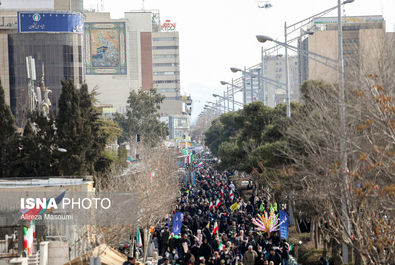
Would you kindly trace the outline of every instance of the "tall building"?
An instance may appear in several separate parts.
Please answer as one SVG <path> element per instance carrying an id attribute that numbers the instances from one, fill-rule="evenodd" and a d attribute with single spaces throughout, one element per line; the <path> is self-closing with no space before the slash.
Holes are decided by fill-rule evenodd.
<path id="1" fill-rule="evenodd" d="M 2 62 L 0 69 L 0 80 L 2 81 L 2 85 L 5 91 L 6 102 L 10 105 L 10 84 L 8 54 L 8 35 L 13 34 L 18 32 L 18 22 L 17 11 L 22 11 L 83 11 L 83 0 L 38 0 L 34 1 L 30 0 L 0 0 L 0 58 Z M 52 94 L 52 99 L 54 99 L 54 94 Z"/>
<path id="2" fill-rule="evenodd" d="M 179 140 L 188 140 L 190 137 L 190 119 L 192 102 L 191 97 L 181 96 L 180 73 L 179 33 L 176 30 L 176 23 L 171 22 L 171 20 L 167 20 L 162 24 L 155 23 L 154 30 L 152 34 L 153 64 L 154 89 L 165 97 L 160 107 L 161 120 L 168 124 L 170 133 L 169 138 Z"/>
<path id="3" fill-rule="evenodd" d="M 83 12 L 83 0 L 0 0 L 1 5 L 0 6 L 2 10 L 24 10 L 22 11 L 31 10 L 47 10 L 70 11 L 76 11 Z"/>
<path id="4" fill-rule="evenodd" d="M 246 69 L 247 74 L 242 74 L 241 78 L 234 80 L 235 86 L 243 92 L 243 88 L 245 85 L 246 95 L 246 104 L 252 102 L 252 98 L 255 101 L 261 101 L 267 106 L 274 107 L 278 104 L 286 104 L 286 76 L 285 67 L 286 63 L 283 55 L 279 54 L 280 55 L 267 55 L 263 56 L 263 62 Z M 298 70 L 298 61 L 297 56 L 288 56 L 289 64 L 289 83 L 291 91 L 291 102 L 297 102 L 300 100 L 299 91 L 300 84 Z M 233 107 L 230 100 L 230 107 Z M 228 85 L 228 89 L 232 88 Z M 262 69 L 262 64 L 263 66 L 263 72 Z"/>
<path id="5" fill-rule="evenodd" d="M 123 19 L 112 19 L 109 13 L 104 13 L 94 12 L 86 13 L 86 17 L 84 30 L 85 38 L 84 49 L 85 57 L 84 61 L 86 77 L 86 82 L 90 89 L 95 89 L 98 93 L 98 100 L 100 105 L 112 105 L 115 111 L 122 113 L 126 112 L 127 100 L 131 91 L 141 89 L 148 90 L 153 88 L 152 51 L 152 12 L 136 11 L 134 12 L 126 12 Z"/>
<path id="6" fill-rule="evenodd" d="M 352 75 L 364 69 L 373 67 L 372 63 L 374 58 L 378 55 L 379 48 L 379 44 L 385 40 L 385 22 L 382 16 L 357 16 L 353 17 L 343 17 L 343 49 L 345 72 L 346 81 L 352 79 Z M 337 60 L 338 56 L 338 32 L 337 17 L 325 17 L 313 19 L 313 26 L 314 34 L 308 37 L 300 43 L 300 48 L 312 52 Z M 300 70 L 299 75 L 302 82 L 309 79 L 320 79 L 329 82 L 338 82 L 338 75 L 336 69 L 331 68 L 324 65 L 311 59 L 307 59 L 305 56 L 299 55 Z M 324 62 L 335 67 L 337 63 Z"/>
<path id="7" fill-rule="evenodd" d="M 179 55 L 179 33 L 175 31 L 165 32 L 160 31 L 158 32 L 153 32 L 152 36 L 153 50 L 153 64 L 154 82 L 154 86 L 157 91 L 162 94 L 167 98 L 176 97 L 180 95 L 180 78 Z"/>
<path id="8" fill-rule="evenodd" d="M 0 77 L 4 88 L 7 101 L 10 105 L 18 126 L 23 127 L 29 110 L 37 97 L 34 92 L 34 88 L 41 85 L 43 75 L 46 87 L 51 91 L 49 98 L 51 102 L 50 111 L 55 115 L 57 110 L 57 102 L 61 92 L 61 80 L 74 80 L 76 86 L 83 81 L 82 59 L 82 31 L 83 25 L 81 13 L 69 11 L 81 6 L 82 1 L 48 0 L 34 1 L 20 0 L 2 0 L 2 7 L 0 13 L 0 56 L 3 62 L 0 67 Z M 28 79 L 26 56 L 31 56 L 35 61 L 36 80 Z M 68 6 L 62 4 L 68 2 Z M 56 10 L 58 8 L 63 11 Z"/>

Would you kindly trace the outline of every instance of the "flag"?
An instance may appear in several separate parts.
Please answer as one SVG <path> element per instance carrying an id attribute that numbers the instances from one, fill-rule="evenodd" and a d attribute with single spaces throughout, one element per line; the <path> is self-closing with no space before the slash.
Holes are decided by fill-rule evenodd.
<path id="1" fill-rule="evenodd" d="M 220 243 L 218 247 L 219 251 L 224 251 L 225 249 L 225 245 L 221 243 Z"/>
<path id="2" fill-rule="evenodd" d="M 233 189 L 232 191 L 231 189 L 229 196 L 229 197 L 233 202 L 234 196 Z"/>
<path id="3" fill-rule="evenodd" d="M 259 209 L 260 212 L 264 212 L 265 210 L 264 204 L 262 201 Z"/>
<path id="4" fill-rule="evenodd" d="M 221 191 L 219 192 L 221 192 L 221 196 L 224 197 L 223 189 L 221 187 Z"/>
<path id="5" fill-rule="evenodd" d="M 201 162 L 196 166 L 199 167 L 200 167 L 204 165 L 204 164 L 205 163 Z"/>
<path id="6" fill-rule="evenodd" d="M 137 243 L 136 241 L 138 247 L 142 247 L 142 241 L 140 232 L 139 228 L 137 228 L 137 232 L 136 239 Z"/>
<path id="7" fill-rule="evenodd" d="M 217 199 L 215 207 L 216 209 L 221 205 L 221 201 L 218 199 Z"/>
<path id="8" fill-rule="evenodd" d="M 214 227 L 212 233 L 214 236 L 217 232 L 218 234 L 218 225 L 216 221 L 214 224 Z"/>
<path id="9" fill-rule="evenodd" d="M 183 216 L 182 212 L 178 212 L 174 215 L 173 220 L 172 233 L 175 235 L 177 235 L 181 233 L 181 229 L 182 225 Z"/>
<path id="10" fill-rule="evenodd" d="M 206 226 L 207 229 L 211 228 L 210 227 L 210 221 L 209 221 Z"/>
<path id="11" fill-rule="evenodd" d="M 230 206 L 231 211 L 233 212 L 239 208 L 239 204 L 236 202 Z"/>
<path id="12" fill-rule="evenodd" d="M 33 242 L 35 234 L 35 222 L 34 220 L 30 222 L 30 228 L 24 227 L 24 249 L 27 250 L 29 256 L 32 255 L 33 247 Z"/>
<path id="13" fill-rule="evenodd" d="M 284 238 L 288 240 L 288 235 L 289 221 L 289 217 L 287 213 L 285 211 L 281 210 L 280 210 L 279 214 L 280 220 L 280 238 L 282 239 Z"/>
<path id="14" fill-rule="evenodd" d="M 210 201 L 209 210 L 213 209 L 214 207 L 213 203 L 211 202 L 213 201 Z"/>

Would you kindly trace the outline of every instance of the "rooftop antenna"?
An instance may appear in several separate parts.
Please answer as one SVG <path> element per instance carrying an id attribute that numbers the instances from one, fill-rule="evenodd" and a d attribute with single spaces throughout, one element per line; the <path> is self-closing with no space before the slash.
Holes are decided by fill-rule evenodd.
<path id="1" fill-rule="evenodd" d="M 39 96 L 39 102 L 40 110 L 44 117 L 48 117 L 49 113 L 49 110 L 51 106 L 51 102 L 49 98 L 49 93 L 52 93 L 52 90 L 49 90 L 45 85 L 45 71 L 44 64 L 42 64 L 42 71 L 41 84 L 41 88 L 39 87 L 37 87 L 37 93 Z M 43 93 L 43 98 L 41 98 L 41 90 Z"/>
<path id="2" fill-rule="evenodd" d="M 145 8 L 145 0 L 142 0 L 142 9 L 144 12 Z"/>

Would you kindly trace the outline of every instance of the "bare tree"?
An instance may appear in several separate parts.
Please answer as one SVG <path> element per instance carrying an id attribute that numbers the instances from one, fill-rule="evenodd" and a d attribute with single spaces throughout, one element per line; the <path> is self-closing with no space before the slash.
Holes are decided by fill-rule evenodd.
<path id="1" fill-rule="evenodd" d="M 373 62 L 374 67 L 362 65 L 352 73 L 353 78 L 346 89 L 347 153 L 348 159 L 347 172 L 343 172 L 340 157 L 339 141 L 340 137 L 338 86 L 318 82 L 311 82 L 304 84 L 304 105 L 300 114 L 295 114 L 287 134 L 289 138 L 290 148 L 285 151 L 294 163 L 292 169 L 295 173 L 294 186 L 299 204 L 310 205 L 314 212 L 320 216 L 322 231 L 339 243 L 345 243 L 353 248 L 361 260 L 362 264 L 390 264 L 395 258 L 395 196 L 394 173 L 395 158 L 394 154 L 395 142 L 395 107 L 393 101 L 395 78 L 394 53 L 387 44 L 378 45 L 375 55 L 370 57 Z"/>
<path id="2" fill-rule="evenodd" d="M 121 192 L 132 193 L 135 197 L 136 201 L 134 205 L 130 205 L 130 209 L 126 208 L 125 211 L 136 210 L 136 219 L 132 221 L 129 225 L 119 225 L 116 221 L 116 216 L 106 216 L 110 219 L 108 225 L 94 226 L 94 233 L 98 238 L 99 242 L 102 239 L 109 245 L 115 248 L 118 247 L 120 242 L 129 242 L 136 234 L 137 227 L 141 228 L 144 232 L 144 259 L 146 259 L 151 238 L 149 232 L 151 226 L 155 226 L 172 210 L 178 194 L 178 179 L 176 161 L 176 150 L 161 146 L 153 148 L 143 145 L 139 147 L 140 160 L 132 168 L 129 174 L 125 176 L 109 176 L 105 178 L 101 177 L 95 181 L 96 189 L 103 192 Z M 120 216 L 124 213 L 118 213 Z"/>

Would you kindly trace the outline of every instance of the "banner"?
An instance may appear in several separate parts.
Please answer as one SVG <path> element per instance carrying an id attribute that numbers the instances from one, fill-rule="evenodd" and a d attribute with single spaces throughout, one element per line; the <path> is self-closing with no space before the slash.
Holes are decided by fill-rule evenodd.
<path id="1" fill-rule="evenodd" d="M 192 171 L 191 174 L 191 185 L 195 185 L 196 172 L 194 171 Z"/>
<path id="2" fill-rule="evenodd" d="M 182 225 L 183 216 L 182 212 L 178 212 L 174 215 L 173 220 L 172 233 L 175 235 L 177 235 L 181 233 L 181 229 Z"/>
<path id="3" fill-rule="evenodd" d="M 18 12 L 18 33 L 31 32 L 52 32 L 75 33 L 83 33 L 83 19 L 82 14 L 73 12 L 60 12 L 48 11 L 50 12 L 43 11 L 39 12 L 35 11 L 25 11 L 21 12 Z"/>
<path id="4" fill-rule="evenodd" d="M 231 211 L 233 212 L 239 208 L 239 204 L 236 202 L 230 206 Z"/>
<path id="5" fill-rule="evenodd" d="M 285 211 L 281 210 L 280 210 L 279 214 L 280 218 L 280 235 L 281 239 L 286 238 L 284 239 L 288 240 L 288 235 L 289 221 L 289 217 L 287 213 Z"/>

